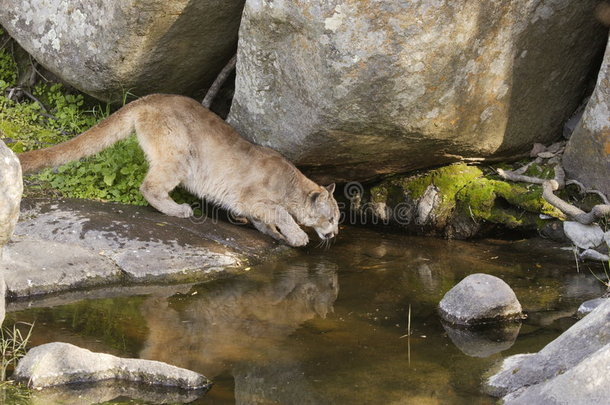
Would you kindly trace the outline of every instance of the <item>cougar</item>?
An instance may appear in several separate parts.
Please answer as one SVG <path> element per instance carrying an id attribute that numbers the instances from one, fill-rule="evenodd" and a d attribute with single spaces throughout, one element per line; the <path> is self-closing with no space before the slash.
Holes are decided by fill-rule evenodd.
<path id="1" fill-rule="evenodd" d="M 198 196 L 219 205 L 237 215 L 248 219 L 261 232 L 294 247 L 307 245 L 309 238 L 299 225 L 313 228 L 321 240 L 329 240 L 338 234 L 339 208 L 333 196 L 335 184 L 323 187 L 310 180 L 291 163 L 274 150 L 250 143 L 219 117 L 193 99 L 176 95 L 155 94 L 141 98 L 126 105 L 95 126 L 70 140 L 48 148 L 18 154 L 24 172 L 32 172 L 47 167 L 53 167 L 97 153 L 134 132 L 149 162 L 149 169 L 140 187 L 141 193 L 152 206 L 166 215 L 186 218 L 194 214 L 189 204 L 178 204 L 167 194 L 179 185 Z"/>

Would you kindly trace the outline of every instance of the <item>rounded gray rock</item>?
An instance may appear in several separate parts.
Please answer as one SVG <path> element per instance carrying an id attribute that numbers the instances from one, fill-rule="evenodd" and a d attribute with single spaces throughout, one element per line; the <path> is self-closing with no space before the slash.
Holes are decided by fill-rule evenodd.
<path id="1" fill-rule="evenodd" d="M 2 246 L 7 243 L 12 235 L 19 217 L 20 204 L 23 188 L 21 168 L 19 160 L 11 150 L 0 140 L 0 258 Z"/>
<path id="2" fill-rule="evenodd" d="M 201 90 L 210 85 L 224 65 L 235 53 L 238 31 L 244 0 L 157 0 L 123 1 L 3 0 L 0 9 L 0 23 L 17 42 L 40 63 L 63 80 L 78 89 L 103 100 L 120 101 L 126 90 L 139 96 L 154 92 L 177 93 L 183 94 Z"/>
<path id="3" fill-rule="evenodd" d="M 208 389 L 212 383 L 204 376 L 198 373 L 157 361 L 138 359 L 126 359 L 103 353 L 95 353 L 68 343 L 54 342 L 32 348 L 19 362 L 14 373 L 15 380 L 25 382 L 32 388 L 40 388 L 75 383 L 92 382 L 116 379 L 177 388 L 188 390 L 197 390 Z"/>
<path id="4" fill-rule="evenodd" d="M 454 324 L 465 325 L 473 325 L 510 319 L 522 319 L 522 308 L 514 292 L 503 280 L 491 275 L 476 273 L 468 276 L 447 292 L 439 304 L 440 315 L 446 321 Z"/>
<path id="5" fill-rule="evenodd" d="M 574 221 L 563 221 L 563 227 L 564 233 L 573 244 L 582 249 L 587 249 L 594 248 L 601 245 L 604 240 L 604 232 L 599 225 L 595 224 L 587 225 Z"/>

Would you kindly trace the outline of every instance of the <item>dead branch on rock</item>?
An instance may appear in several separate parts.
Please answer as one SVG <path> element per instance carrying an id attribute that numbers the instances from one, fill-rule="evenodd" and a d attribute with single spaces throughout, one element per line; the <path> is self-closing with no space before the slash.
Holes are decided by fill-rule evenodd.
<path id="1" fill-rule="evenodd" d="M 547 180 L 539 178 L 520 174 L 513 171 L 506 171 L 502 169 L 497 169 L 497 172 L 503 179 L 515 182 L 524 182 L 534 184 L 539 184 L 541 185 Z"/>
<path id="2" fill-rule="evenodd" d="M 202 105 L 207 108 L 210 108 L 211 104 L 221 87 L 224 83 L 233 69 L 235 68 L 237 55 L 235 54 L 229 61 L 221 71 L 213 83 L 210 87 L 207 93 L 202 102 Z"/>
<path id="3" fill-rule="evenodd" d="M 542 197 L 550 204 L 562 212 L 571 219 L 585 225 L 588 225 L 603 217 L 610 215 L 610 205 L 606 196 L 598 190 L 587 190 L 585 191 L 600 195 L 605 203 L 594 206 L 588 213 L 558 197 L 554 192 L 564 188 L 566 184 L 578 184 L 580 189 L 585 189 L 583 185 L 573 180 L 565 181 L 565 172 L 560 163 L 560 158 L 563 148 L 558 148 L 556 152 L 547 150 L 536 153 L 537 157 L 536 160 L 514 171 L 506 171 L 501 169 L 497 169 L 498 174 L 505 180 L 519 182 L 523 182 L 542 185 L 543 192 Z M 554 169 L 554 179 L 543 179 L 536 177 L 524 175 L 525 171 L 534 163 L 540 163 L 542 159 L 549 158 L 548 163 L 555 164 Z"/>

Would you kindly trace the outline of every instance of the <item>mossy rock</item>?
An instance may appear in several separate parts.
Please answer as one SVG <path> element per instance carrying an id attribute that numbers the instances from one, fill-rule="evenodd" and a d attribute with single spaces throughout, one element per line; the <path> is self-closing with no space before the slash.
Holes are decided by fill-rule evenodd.
<path id="1" fill-rule="evenodd" d="M 512 183 L 501 180 L 495 175 L 486 174 L 480 167 L 458 163 L 436 169 L 414 176 L 404 176 L 391 178 L 375 186 L 370 189 L 370 202 L 377 204 L 385 204 L 389 213 L 400 204 L 410 204 L 410 221 L 401 221 L 400 226 L 419 233 L 441 235 L 460 238 L 473 236 L 485 225 L 495 225 L 513 229 L 533 230 L 541 228 L 547 222 L 539 217 L 541 213 L 550 217 L 564 219 L 563 214 L 545 201 L 542 197 L 542 188 L 537 185 Z M 420 206 L 425 196 L 431 193 L 435 197 L 425 203 L 430 205 L 427 219 L 417 217 L 421 214 Z M 537 168 L 541 174 L 549 171 L 546 167 Z"/>
<path id="2" fill-rule="evenodd" d="M 534 228 L 543 225 L 544 221 L 540 219 L 540 214 L 563 219 L 564 215 L 542 198 L 542 189 L 539 185 L 512 183 L 483 177 L 475 179 L 455 194 L 455 198 L 458 204 L 458 214 L 471 216 L 476 220 L 483 220 L 506 226 L 513 229 L 521 227 Z"/>

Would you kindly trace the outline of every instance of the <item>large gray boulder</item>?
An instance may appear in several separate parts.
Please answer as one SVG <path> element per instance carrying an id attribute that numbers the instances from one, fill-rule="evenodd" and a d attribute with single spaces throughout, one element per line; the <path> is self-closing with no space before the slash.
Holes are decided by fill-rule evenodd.
<path id="1" fill-rule="evenodd" d="M 2 247 L 8 242 L 12 235 L 18 220 L 19 216 L 20 203 L 23 190 L 21 167 L 19 160 L 11 150 L 0 139 L 0 259 L 2 256 Z"/>
<path id="2" fill-rule="evenodd" d="M 5 275 L 1 263 L 3 259 L 3 255 L 4 245 L 8 242 L 12 235 L 19 217 L 20 204 L 23 188 L 21 168 L 19 161 L 13 152 L 0 139 L 0 327 L 5 317 Z"/>
<path id="3" fill-rule="evenodd" d="M 608 378 L 608 369 L 610 369 L 610 343 L 603 347 L 586 358 L 576 366 L 557 376 L 541 383 L 512 393 L 503 398 L 503 405 L 528 405 L 535 404 L 558 405 L 595 405 L 607 404 L 610 396 L 610 386 Z"/>
<path id="4" fill-rule="evenodd" d="M 464 159 L 509 157 L 529 150 L 534 142 L 548 142 L 560 134 L 563 123 L 580 103 L 585 82 L 605 39 L 602 28 L 592 17 L 597 0 L 568 1 L 564 0 L 506 0 L 487 2 L 437 0 L 407 1 L 267 1 L 246 1 L 240 32 L 235 96 L 228 120 L 242 133 L 255 142 L 270 146 L 305 168 L 318 180 L 333 179 L 361 180 L 381 174 L 417 169 Z"/>
<path id="5" fill-rule="evenodd" d="M 28 352 L 19 362 L 12 377 L 18 381 L 23 381 L 33 388 L 41 388 L 74 383 L 93 382 L 113 379 L 137 382 L 152 385 L 158 385 L 181 388 L 187 390 L 205 390 L 211 386 L 211 382 L 204 376 L 198 373 L 157 361 L 137 359 L 126 359 L 103 353 L 95 353 L 68 343 L 54 342 L 35 347 Z"/>
<path id="6" fill-rule="evenodd" d="M 607 403 L 607 399 L 610 394 L 607 371 L 610 366 L 610 301 L 606 301 L 537 353 L 533 354 L 519 354 L 505 359 L 497 372 L 488 379 L 485 384 L 486 391 L 493 395 L 505 397 L 512 400 L 507 403 L 542 404 L 596 404 Z M 605 398 L 601 403 L 594 399 Z M 524 391 L 531 391 L 527 395 Z"/>
<path id="7" fill-rule="evenodd" d="M 603 62 L 598 77 L 595 89 L 585 109 L 582 119 L 569 140 L 563 158 L 563 163 L 569 177 L 580 181 L 588 187 L 597 189 L 610 196 L 610 42 L 609 40 Z"/>
<path id="8" fill-rule="evenodd" d="M 37 0 L 4 0 L 0 9 L 0 23 L 18 43 L 43 65 L 63 80 L 82 91 L 105 100 L 120 99 L 126 90 L 140 96 L 153 92 L 192 93 L 208 86 L 235 51 L 239 24 L 244 0 L 136 0 L 116 1 L 51 0 L 42 2 Z"/>

